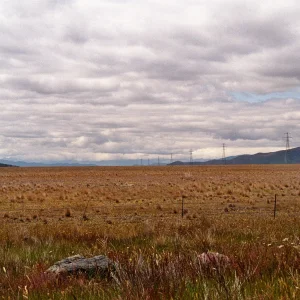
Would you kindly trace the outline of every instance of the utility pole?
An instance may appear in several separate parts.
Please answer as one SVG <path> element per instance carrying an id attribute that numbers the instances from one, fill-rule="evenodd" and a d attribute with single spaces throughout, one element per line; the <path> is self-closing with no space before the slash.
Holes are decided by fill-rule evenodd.
<path id="1" fill-rule="evenodd" d="M 227 165 L 226 164 L 226 152 L 225 154 L 226 146 L 224 142 L 223 144 L 223 154 L 222 156 L 223 164 Z"/>
<path id="2" fill-rule="evenodd" d="M 143 164 L 143 159 L 141 157 L 140 163 L 141 161 L 141 167 Z"/>
<path id="3" fill-rule="evenodd" d="M 189 152 L 190 154 L 190 165 L 194 164 L 193 163 L 193 151 L 191 148 Z"/>
<path id="4" fill-rule="evenodd" d="M 170 164 L 172 164 L 173 160 L 173 154 L 171 152 L 170 157 Z"/>
<path id="5" fill-rule="evenodd" d="M 148 167 L 150 164 L 149 158 L 148 157 Z"/>
<path id="6" fill-rule="evenodd" d="M 157 160 L 158 166 L 160 166 L 160 162 L 159 155 Z"/>
<path id="7" fill-rule="evenodd" d="M 287 133 L 285 133 L 286 146 L 285 157 L 285 162 L 287 165 L 288 161 L 288 151 L 290 148 L 290 139 L 293 137 L 289 136 L 289 135 L 288 131 Z"/>

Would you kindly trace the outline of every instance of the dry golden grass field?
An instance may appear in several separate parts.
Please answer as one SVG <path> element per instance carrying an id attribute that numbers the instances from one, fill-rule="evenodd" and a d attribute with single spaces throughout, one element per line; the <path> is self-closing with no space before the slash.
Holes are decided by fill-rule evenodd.
<path id="1" fill-rule="evenodd" d="M 259 166 L 186 166 L 144 167 L 16 168 L 0 168 L 0 266 L 0 296 L 4 299 L 225 299 L 300 299 L 300 165 Z M 77 253 L 89 256 L 103 254 L 118 262 L 123 269 L 123 276 L 119 284 L 99 278 L 89 278 L 85 276 L 68 277 L 61 279 L 49 277 L 43 273 L 54 262 Z M 203 269 L 197 260 L 198 255 L 207 251 L 218 252 L 227 255 L 232 263 L 224 269 Z M 273 214 L 275 193 L 277 197 L 277 211 L 275 220 Z"/>

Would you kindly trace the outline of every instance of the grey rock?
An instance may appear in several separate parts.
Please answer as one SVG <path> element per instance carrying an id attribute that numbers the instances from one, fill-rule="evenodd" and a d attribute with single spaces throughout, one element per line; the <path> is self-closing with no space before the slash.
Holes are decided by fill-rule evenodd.
<path id="1" fill-rule="evenodd" d="M 199 263 L 203 266 L 210 267 L 228 267 L 231 263 L 231 261 L 229 257 L 223 254 L 221 254 L 216 252 L 212 252 L 208 251 L 210 252 L 205 252 L 199 255 L 198 256 Z"/>
<path id="2" fill-rule="evenodd" d="M 51 273 L 56 275 L 69 274 L 78 274 L 83 273 L 94 276 L 99 276 L 103 278 L 112 278 L 117 280 L 116 273 L 118 269 L 117 264 L 110 260 L 108 257 L 101 255 L 89 258 L 79 255 L 73 255 L 75 256 L 68 257 L 62 260 L 57 262 L 46 270 L 46 273 Z"/>

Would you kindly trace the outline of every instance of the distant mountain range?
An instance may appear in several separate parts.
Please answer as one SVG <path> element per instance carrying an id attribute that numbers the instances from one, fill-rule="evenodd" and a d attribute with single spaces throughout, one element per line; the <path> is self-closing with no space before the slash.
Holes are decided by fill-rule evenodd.
<path id="1" fill-rule="evenodd" d="M 27 167 L 49 167 L 58 166 L 56 167 L 63 166 L 94 166 L 97 165 L 92 163 L 88 163 L 68 162 L 53 162 L 49 163 L 45 162 L 32 162 L 16 161 L 4 160 L 0 160 L 0 167 L 3 166 L 8 166 Z"/>
<path id="2" fill-rule="evenodd" d="M 292 164 L 300 164 L 300 147 L 292 149 L 266 153 L 259 153 L 252 155 L 242 155 L 231 157 L 226 158 L 226 160 L 222 159 L 216 159 L 203 162 L 196 162 L 198 161 L 193 162 L 193 165 L 221 165 L 228 164 L 226 165 L 261 164 L 283 164 L 287 163 Z M 190 165 L 190 162 L 176 161 L 169 165 Z"/>
<path id="3" fill-rule="evenodd" d="M 30 162 L 13 160 L 5 159 L 0 160 L 0 164 L 4 164 L 22 167 L 52 167 L 67 166 L 71 167 L 90 166 L 141 166 L 141 159 L 124 159 L 112 160 L 90 161 L 78 161 L 74 160 L 54 161 Z M 156 159 L 149 159 L 144 159 L 142 163 L 144 166 L 148 166 L 148 162 L 151 167 L 158 164 Z M 161 158 L 160 166 L 167 165 L 168 160 L 162 160 Z"/>
<path id="4" fill-rule="evenodd" d="M 263 153 L 259 153 L 252 155 L 243 155 L 226 157 L 226 165 L 251 164 L 283 164 L 287 163 L 292 164 L 300 164 L 300 147 L 296 147 L 287 151 L 284 150 L 275 152 Z M 14 166 L 25 167 L 41 167 L 64 166 L 126 166 L 141 165 L 140 160 L 118 160 L 96 161 L 88 161 L 80 162 L 76 161 L 42 162 L 26 162 L 22 161 L 0 160 L 0 167 L 10 167 Z M 213 159 L 215 160 L 202 161 L 194 161 L 192 165 L 224 165 L 225 161 L 222 159 Z M 161 166 L 165 165 L 190 165 L 190 162 L 174 161 L 173 163 L 169 164 L 162 162 L 160 164 Z M 149 165 L 157 165 L 156 160 L 149 160 Z M 143 163 L 144 166 L 148 165 L 148 161 L 144 160 Z"/>
<path id="5" fill-rule="evenodd" d="M 7 164 L 4 163 L 0 163 L 0 167 L 15 167 L 15 165 Z"/>

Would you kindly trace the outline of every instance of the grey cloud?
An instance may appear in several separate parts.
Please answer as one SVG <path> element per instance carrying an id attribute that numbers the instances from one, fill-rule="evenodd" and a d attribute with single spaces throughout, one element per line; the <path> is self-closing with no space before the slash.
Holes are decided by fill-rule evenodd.
<path id="1" fill-rule="evenodd" d="M 25 78 L 12 78 L 4 81 L 4 85 L 6 84 L 11 87 L 19 89 L 24 90 L 34 91 L 41 94 L 55 94 L 70 93 L 87 91 L 91 89 L 99 93 L 103 92 L 107 92 L 115 90 L 119 88 L 119 84 L 113 80 L 89 79 L 80 79 L 76 78 L 72 79 L 59 78 L 51 76 L 45 76 L 42 78 L 31 78 L 33 79 Z"/>
<path id="2" fill-rule="evenodd" d="M 78 26 L 77 28 L 72 28 L 69 30 L 67 30 L 64 36 L 65 39 L 78 44 L 82 44 L 86 43 L 89 39 L 88 33 L 87 32 L 83 30 L 82 26 Z"/>
<path id="3" fill-rule="evenodd" d="M 300 6 L 280 9 L 282 3 L 277 1 L 267 12 L 263 3 L 256 1 L 249 2 L 229 1 L 227 5 L 215 0 L 209 3 L 190 1 L 188 6 L 180 1 L 148 2 L 126 1 L 92 1 L 84 5 L 79 1 L 61 1 L 49 0 L 18 5 L 17 0 L 0 5 L 5 13 L 0 28 L 0 93 L 1 129 L 2 155 L 14 155 L 21 158 L 38 157 L 46 159 L 63 157 L 89 159 L 100 159 L 104 157 L 142 154 L 161 155 L 172 152 L 184 156 L 188 149 L 208 149 L 219 147 L 223 141 L 234 147 L 278 147 L 284 144 L 282 140 L 283 133 L 289 131 L 298 139 L 300 111 L 299 101 L 283 99 L 251 104 L 233 99 L 231 93 L 235 91 L 253 93 L 284 92 L 299 86 L 299 46 L 298 17 L 295 11 L 299 11 Z"/>
<path id="4" fill-rule="evenodd" d="M 300 81 L 300 71 L 299 73 L 300 63 L 298 58 L 298 54 L 300 50 L 300 45 L 295 46 L 297 47 L 292 47 L 288 48 L 288 47 L 277 53 L 273 53 L 269 54 L 272 59 L 272 64 L 267 61 L 262 63 L 262 64 L 258 69 L 260 73 L 266 76 L 282 77 L 291 79 L 292 78 L 296 78 Z"/>
<path id="5" fill-rule="evenodd" d="M 293 31 L 292 24 L 291 24 L 283 19 L 283 15 L 276 16 L 266 17 L 260 18 L 262 17 L 255 18 L 255 15 L 248 19 L 244 19 L 234 22 L 228 26 L 228 33 L 233 37 L 231 38 L 236 39 L 236 36 L 245 42 L 250 41 L 255 45 L 261 49 L 267 47 L 273 48 L 276 47 L 284 47 L 290 43 L 294 43 L 296 36 Z"/>

